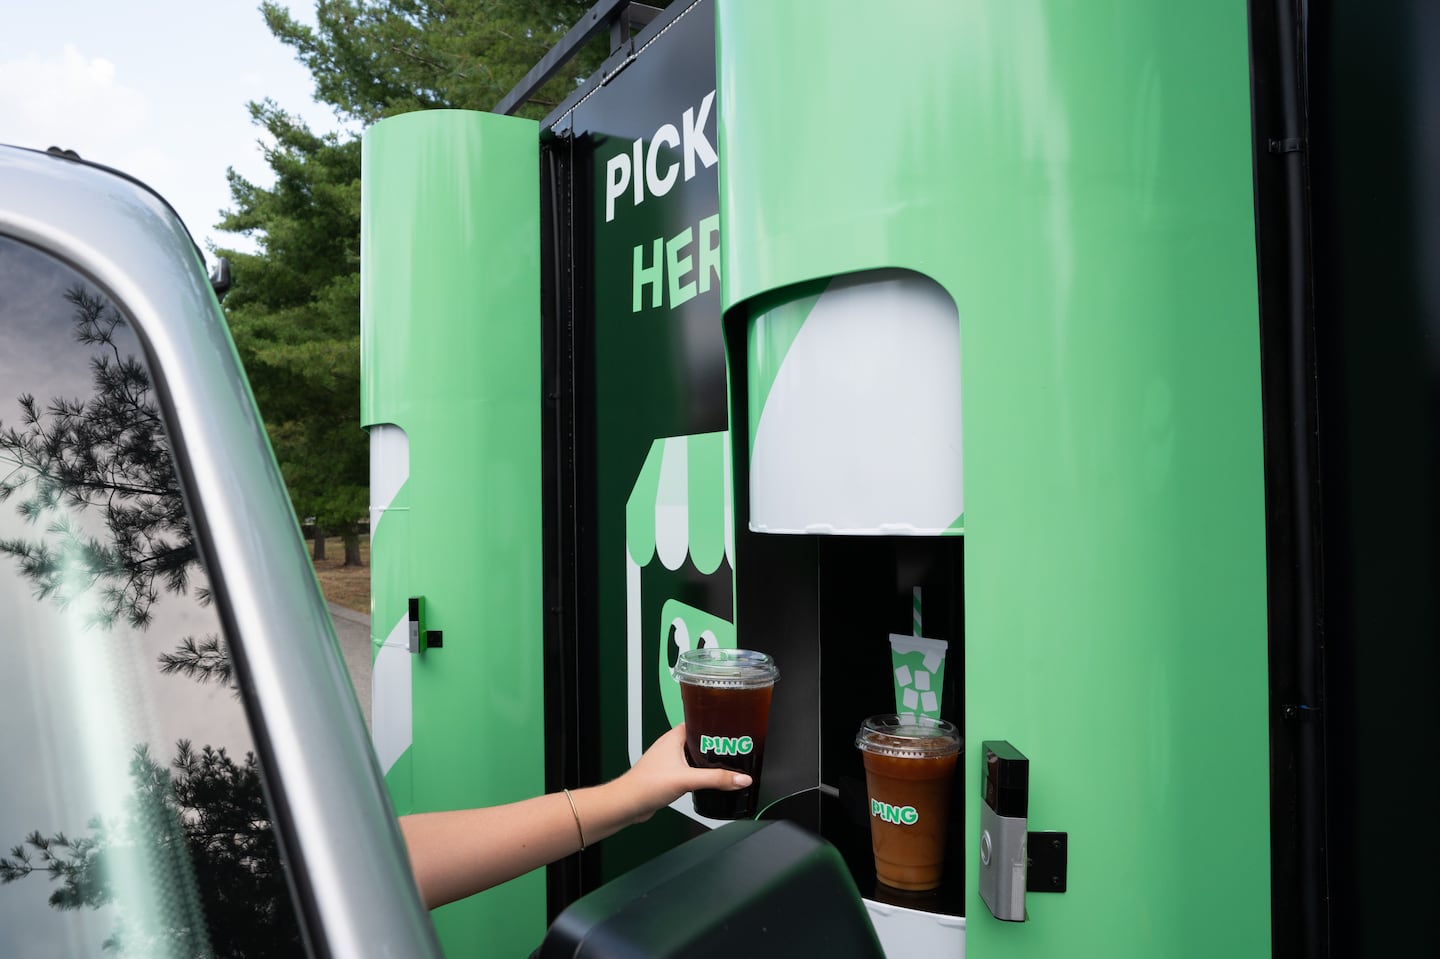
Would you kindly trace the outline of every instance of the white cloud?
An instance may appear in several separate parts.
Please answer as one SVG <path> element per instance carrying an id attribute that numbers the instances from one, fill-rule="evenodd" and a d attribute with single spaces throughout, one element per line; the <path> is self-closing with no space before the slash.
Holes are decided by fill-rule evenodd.
<path id="1" fill-rule="evenodd" d="M 318 133 L 338 127 L 330 108 L 313 103 L 313 80 L 291 51 L 270 34 L 253 0 L 147 0 L 142 4 L 118 4 L 111 0 L 0 1 L 0 142 L 44 149 L 53 145 L 73 149 L 84 158 L 120 169 L 150 185 L 173 205 L 203 247 L 211 243 L 241 249 L 254 249 L 248 238 L 215 230 L 220 210 L 232 205 L 224 173 L 229 166 L 253 182 L 267 186 L 274 178 L 255 142 L 266 138 L 250 121 L 245 103 L 267 97 L 305 118 Z M 295 16 L 313 24 L 313 2 L 296 3 Z"/>
<path id="2" fill-rule="evenodd" d="M 0 142 L 42 149 L 54 146 L 75 150 L 83 158 L 124 171 L 155 188 L 174 205 L 198 239 L 206 240 L 225 200 L 222 160 L 208 167 L 196 163 L 214 143 L 212 139 L 177 136 L 175 109 L 153 100 L 168 93 L 163 87 L 142 92 L 143 77 L 132 79 L 136 72 L 104 57 L 92 56 L 74 43 L 65 43 L 57 52 L 29 53 L 0 63 Z"/>
<path id="3" fill-rule="evenodd" d="M 114 64 L 106 58 L 88 56 L 74 45 L 66 43 L 59 52 L 30 55 L 0 63 L 0 140 L 41 149 L 54 145 L 70 148 L 99 162 L 115 163 L 131 154 L 133 144 L 145 134 L 153 111 L 150 103 L 140 91 L 121 82 Z"/>

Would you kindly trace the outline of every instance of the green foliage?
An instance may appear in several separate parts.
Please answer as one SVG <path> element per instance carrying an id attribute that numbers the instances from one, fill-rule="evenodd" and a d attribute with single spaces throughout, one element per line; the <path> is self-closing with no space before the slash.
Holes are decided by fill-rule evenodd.
<path id="1" fill-rule="evenodd" d="M 591 0 L 317 0 L 315 29 L 294 20 L 283 5 L 266 1 L 261 8 L 271 32 L 294 49 L 315 78 L 317 101 L 333 105 L 340 116 L 367 124 L 387 116 L 422 109 L 446 108 L 490 110 L 565 34 L 591 6 Z M 522 114 L 538 118 L 557 105 L 597 65 L 605 50 L 606 38 L 598 38 L 594 46 L 542 89 Z"/>
<path id="2" fill-rule="evenodd" d="M 225 303 L 228 320 L 297 513 L 341 534 L 358 545 L 357 521 L 367 509 L 368 460 L 364 433 L 359 424 L 359 210 L 360 142 L 334 134 L 318 135 L 269 101 L 251 105 L 251 116 L 273 139 L 264 154 L 276 180 L 265 189 L 230 171 L 230 187 L 236 206 L 220 224 L 223 229 L 253 237 L 261 251 L 255 254 L 221 251 L 231 262 L 236 282 Z"/>
<path id="3" fill-rule="evenodd" d="M 345 538 L 347 563 L 359 563 L 358 526 L 368 504 L 368 458 L 365 435 L 359 426 L 359 256 L 360 140 L 354 133 L 318 135 L 272 101 L 249 104 L 252 120 L 266 132 L 265 158 L 276 179 L 271 187 L 258 186 L 232 171 L 228 173 L 233 205 L 218 227 L 253 239 L 259 252 L 216 251 L 231 261 L 235 286 L 224 302 L 229 322 L 298 516 Z M 498 102 L 591 6 L 588 0 L 317 0 L 315 27 L 300 23 L 279 3 L 260 5 L 268 27 L 313 73 L 317 101 L 331 105 L 340 119 L 360 128 L 390 115 L 431 108 L 488 109 Z M 602 36 L 530 100 L 521 115 L 540 117 L 558 104 L 602 59 L 609 41 Z"/>

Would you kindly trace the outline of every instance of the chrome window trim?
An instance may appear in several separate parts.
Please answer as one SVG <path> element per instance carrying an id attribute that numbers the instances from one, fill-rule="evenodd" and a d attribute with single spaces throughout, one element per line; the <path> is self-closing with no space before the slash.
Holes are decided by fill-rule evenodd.
<path id="1" fill-rule="evenodd" d="M 317 956 L 441 957 L 438 939 L 413 883 L 406 851 L 304 542 L 219 306 L 191 237 L 166 203 L 146 188 L 100 167 L 34 151 L 0 146 L 0 234 L 28 243 L 74 267 L 120 305 L 144 345 L 218 611 L 225 628 L 262 761 L 281 845 L 294 875 L 308 944 Z"/>

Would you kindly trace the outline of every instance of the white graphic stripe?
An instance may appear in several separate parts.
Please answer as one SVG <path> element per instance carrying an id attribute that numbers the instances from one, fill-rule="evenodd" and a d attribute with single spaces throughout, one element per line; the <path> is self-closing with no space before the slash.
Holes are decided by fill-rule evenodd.
<path id="1" fill-rule="evenodd" d="M 408 621 L 403 616 L 394 625 L 377 651 L 372 670 L 372 726 L 375 751 L 383 771 L 387 774 L 398 759 L 410 747 L 413 738 L 411 677 L 412 655 L 407 651 Z"/>
<path id="2" fill-rule="evenodd" d="M 413 712 L 411 681 L 412 658 L 408 650 L 408 621 L 402 615 L 383 637 L 377 630 L 381 625 L 372 619 L 371 639 L 376 648 L 372 671 L 372 740 L 382 770 L 387 774 L 413 742 Z M 370 532 L 372 544 L 377 544 L 378 529 L 389 512 L 406 513 L 407 509 L 393 507 L 395 498 L 408 480 L 410 456 L 408 434 L 395 424 L 379 424 L 370 428 L 370 481 L 371 485 Z M 403 524 L 391 534 L 405 532 Z"/>
<path id="3" fill-rule="evenodd" d="M 656 552 L 663 565 L 670 570 L 678 569 L 684 562 L 689 550 L 688 457 L 687 436 L 666 438 L 664 446 L 655 502 L 655 532 Z"/>

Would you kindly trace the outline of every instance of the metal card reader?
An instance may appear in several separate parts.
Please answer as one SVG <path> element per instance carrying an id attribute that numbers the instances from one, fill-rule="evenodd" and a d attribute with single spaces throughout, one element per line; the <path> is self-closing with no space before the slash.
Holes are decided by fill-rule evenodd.
<path id="1" fill-rule="evenodd" d="M 981 822 L 979 890 L 982 899 L 997 919 L 1019 922 L 1025 920 L 1025 894 L 1027 882 L 1027 824 L 1029 776 L 1028 759 L 1007 741 L 986 741 L 981 745 L 985 768 Z"/>

